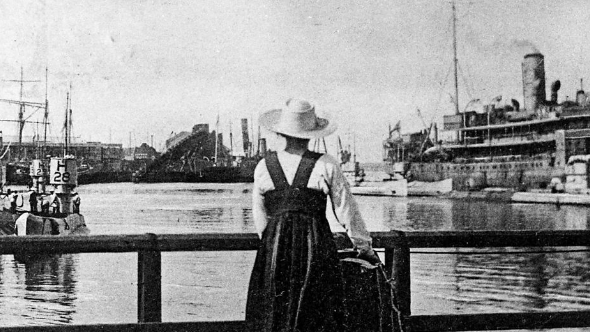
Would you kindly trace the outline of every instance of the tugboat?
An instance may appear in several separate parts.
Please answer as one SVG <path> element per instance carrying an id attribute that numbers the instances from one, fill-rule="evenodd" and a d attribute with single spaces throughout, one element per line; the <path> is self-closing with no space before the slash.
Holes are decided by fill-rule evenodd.
<path id="1" fill-rule="evenodd" d="M 84 217 L 79 211 L 80 200 L 74 189 L 77 185 L 77 167 L 75 158 L 70 156 L 51 158 L 49 162 L 49 170 L 48 174 L 43 160 L 33 160 L 30 167 L 31 185 L 27 192 L 15 192 L 7 191 L 3 199 L 8 202 L 0 213 L 0 232 L 4 235 L 15 235 L 19 236 L 34 235 L 52 235 L 56 236 L 71 235 L 84 235 L 89 233 Z M 53 190 L 46 192 L 46 181 L 47 177 Z"/>

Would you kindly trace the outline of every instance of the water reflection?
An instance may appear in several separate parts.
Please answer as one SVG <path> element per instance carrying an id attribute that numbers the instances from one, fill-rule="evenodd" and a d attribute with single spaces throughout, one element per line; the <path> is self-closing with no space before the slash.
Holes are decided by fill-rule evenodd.
<path id="1" fill-rule="evenodd" d="M 11 269 L 16 279 L 13 289 L 6 292 L 11 302 L 11 310 L 12 314 L 33 324 L 66 324 L 72 322 L 72 317 L 76 310 L 75 304 L 76 298 L 77 270 L 76 272 L 77 260 L 75 255 L 52 255 L 28 257 L 13 260 Z M 23 325 L 23 321 L 19 321 L 17 325 Z"/>
<path id="2" fill-rule="evenodd" d="M 416 198 L 412 197 L 395 199 L 378 197 L 357 197 L 363 215 L 367 221 L 371 230 L 380 231 L 392 229 L 409 231 L 432 230 L 529 230 L 589 229 L 590 218 L 587 207 L 573 206 L 559 206 L 546 204 L 510 204 L 498 202 L 441 199 L 433 198 Z"/>
<path id="3" fill-rule="evenodd" d="M 491 249 L 441 249 L 435 254 L 412 254 L 412 311 L 416 314 L 590 309 L 590 252 L 550 253 L 561 248 L 545 248 L 546 252 L 510 254 L 515 250 L 539 251 L 537 248 L 495 248 Z M 136 254 L 86 254 L 82 255 L 64 255 L 40 262 L 18 263 L 3 256 L 0 265 L 0 320 L 3 325 L 130 322 L 136 321 Z M 93 235 L 105 234 L 240 232 L 255 232 L 251 214 L 251 185 L 211 184 L 106 184 L 81 186 L 79 192 L 84 198 L 83 212 Z M 584 207 L 467 201 L 426 198 L 357 197 L 359 205 L 371 231 L 404 230 L 494 230 L 587 229 L 589 224 L 588 209 Z M 163 255 L 163 309 L 166 321 L 239 320 L 243 319 L 248 280 L 254 253 L 190 253 L 180 252 Z M 100 307 L 102 314 L 95 313 Z"/>

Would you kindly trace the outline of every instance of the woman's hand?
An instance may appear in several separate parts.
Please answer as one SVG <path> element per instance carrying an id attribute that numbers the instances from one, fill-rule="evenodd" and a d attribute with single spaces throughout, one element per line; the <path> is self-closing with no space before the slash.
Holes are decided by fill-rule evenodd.
<path id="1" fill-rule="evenodd" d="M 381 263 L 380 259 L 377 254 L 373 249 L 369 248 L 370 249 L 361 250 L 359 253 L 358 258 L 365 260 L 370 263 L 374 265 L 382 264 Z"/>

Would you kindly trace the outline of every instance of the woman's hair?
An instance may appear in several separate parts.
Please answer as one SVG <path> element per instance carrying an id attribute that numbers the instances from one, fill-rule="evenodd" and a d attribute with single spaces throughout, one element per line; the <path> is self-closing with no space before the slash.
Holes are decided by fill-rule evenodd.
<path id="1" fill-rule="evenodd" d="M 286 135 L 281 133 L 277 133 L 277 135 L 278 135 L 285 138 L 286 139 L 301 142 L 301 143 L 305 142 L 309 142 L 310 140 L 311 139 L 304 138 L 300 138 Z"/>

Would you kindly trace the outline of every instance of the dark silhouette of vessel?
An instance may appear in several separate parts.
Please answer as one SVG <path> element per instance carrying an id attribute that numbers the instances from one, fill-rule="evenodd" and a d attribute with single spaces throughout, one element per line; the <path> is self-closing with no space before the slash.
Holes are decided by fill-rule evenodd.
<path id="1" fill-rule="evenodd" d="M 224 140 L 222 134 L 215 131 L 209 132 L 209 124 L 198 124 L 193 127 L 192 132 L 181 132 L 166 141 L 166 149 L 160 156 L 144 169 L 135 172 L 132 177 L 133 182 L 215 182 L 223 183 L 236 182 L 252 182 L 255 168 L 258 162 L 265 155 L 266 144 L 264 139 L 260 139 L 255 154 L 247 130 L 248 126 L 247 119 L 242 119 L 242 135 L 244 155 L 235 156 L 232 150 L 220 143 Z M 234 140 L 230 132 L 230 141 Z"/>

